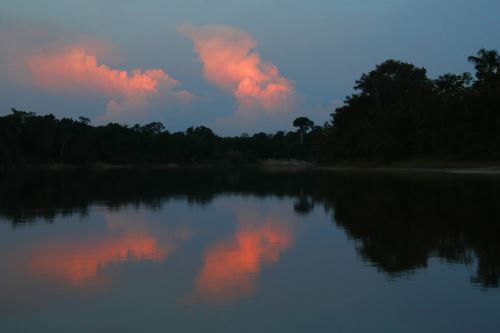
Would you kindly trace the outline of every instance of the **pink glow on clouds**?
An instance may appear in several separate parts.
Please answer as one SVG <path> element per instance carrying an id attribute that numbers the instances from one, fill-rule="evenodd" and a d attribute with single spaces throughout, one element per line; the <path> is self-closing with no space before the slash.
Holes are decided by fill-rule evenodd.
<path id="1" fill-rule="evenodd" d="M 180 84 L 161 69 L 142 70 L 136 69 L 130 72 L 118 69 L 113 69 L 105 65 L 98 63 L 97 54 L 84 45 L 76 44 L 59 48 L 54 52 L 42 52 L 25 57 L 25 63 L 29 73 L 31 83 L 37 87 L 58 94 L 87 94 L 103 96 L 109 99 L 106 113 L 101 119 L 106 120 L 113 120 L 124 114 L 144 112 L 154 100 L 161 101 L 173 100 L 179 102 L 188 102 L 193 99 L 193 95 L 186 91 L 173 91 Z"/>
<path id="2" fill-rule="evenodd" d="M 203 65 L 205 78 L 211 83 L 229 93 L 233 94 L 237 100 L 241 111 L 250 110 L 271 113 L 278 111 L 288 111 L 292 107 L 294 96 L 294 86 L 290 80 L 281 76 L 276 66 L 262 61 L 259 53 L 254 50 L 257 45 L 256 41 L 248 34 L 235 28 L 224 26 L 207 26 L 199 28 L 192 26 L 181 26 L 178 30 L 193 40 L 195 49 Z"/>

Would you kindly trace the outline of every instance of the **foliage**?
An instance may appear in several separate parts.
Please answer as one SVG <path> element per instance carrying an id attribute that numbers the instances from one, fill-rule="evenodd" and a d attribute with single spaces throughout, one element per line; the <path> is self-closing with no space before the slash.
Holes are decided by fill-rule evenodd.
<path id="1" fill-rule="evenodd" d="M 223 161 L 232 162 L 251 162 L 258 159 L 302 159 L 313 160 L 319 153 L 317 148 L 325 138 L 322 128 L 314 128 L 306 135 L 301 145 L 302 132 L 286 132 L 280 131 L 274 134 L 257 133 L 253 136 L 245 135 L 238 137 L 220 137 L 207 127 L 190 127 L 184 132 L 169 133 L 162 123 L 154 122 L 141 126 L 137 124 L 131 127 L 114 123 L 103 126 L 91 126 L 89 119 L 82 117 L 77 121 L 68 118 L 56 119 L 52 114 L 40 116 L 33 113 L 12 109 L 12 113 L 0 118 L 0 161 L 3 166 L 25 164 L 69 164 L 82 165 L 99 163 L 110 164 L 198 163 Z"/>
<path id="2" fill-rule="evenodd" d="M 356 93 L 346 99 L 344 106 L 337 109 L 332 116 L 333 122 L 328 137 L 328 143 L 323 156 L 325 160 L 332 161 L 347 160 L 375 160 L 383 162 L 414 158 L 457 160 L 500 160 L 500 57 L 497 52 L 481 49 L 477 55 L 469 57 L 469 61 L 475 65 L 476 77 L 475 82 L 470 73 L 457 74 L 445 74 L 434 80 L 428 79 L 425 68 L 418 68 L 411 64 L 393 60 L 389 60 L 379 65 L 370 73 L 362 75 L 355 85 Z"/>

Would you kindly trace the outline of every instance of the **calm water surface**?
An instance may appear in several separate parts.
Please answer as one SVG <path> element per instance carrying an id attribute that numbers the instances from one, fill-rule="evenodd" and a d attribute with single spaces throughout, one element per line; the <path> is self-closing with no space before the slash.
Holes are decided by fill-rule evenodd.
<path id="1" fill-rule="evenodd" d="M 404 174 L 236 169 L 226 170 L 186 169 L 182 170 L 143 170 L 31 172 L 13 172 L 0 174 L 0 332 L 372 332 L 500 332 L 500 178 L 488 176 L 432 174 Z"/>

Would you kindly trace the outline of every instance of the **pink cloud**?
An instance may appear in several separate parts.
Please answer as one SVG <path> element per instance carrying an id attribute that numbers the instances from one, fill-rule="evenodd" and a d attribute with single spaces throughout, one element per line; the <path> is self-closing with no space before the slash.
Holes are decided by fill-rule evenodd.
<path id="1" fill-rule="evenodd" d="M 114 69 L 98 62 L 99 51 L 84 44 L 75 44 L 59 47 L 54 51 L 43 51 L 27 56 L 24 62 L 28 72 L 29 83 L 37 87 L 56 94 L 89 95 L 96 95 L 108 98 L 106 113 L 101 120 L 113 120 L 123 115 L 144 112 L 154 100 L 165 101 L 190 102 L 194 96 L 190 93 L 182 90 L 174 90 L 180 83 L 171 77 L 164 71 L 160 69 L 143 70 L 135 69 L 129 72 L 124 70 Z"/>
<path id="2" fill-rule="evenodd" d="M 258 44 L 249 34 L 234 28 L 226 26 L 206 26 L 201 28 L 192 26 L 180 26 L 179 31 L 193 40 L 195 49 L 203 65 L 205 78 L 211 83 L 229 93 L 233 94 L 238 102 L 240 112 L 249 111 L 263 111 L 269 113 L 290 110 L 294 97 L 294 86 L 290 80 L 280 75 L 277 67 L 271 63 L 263 62 L 259 53 L 254 50 Z"/>

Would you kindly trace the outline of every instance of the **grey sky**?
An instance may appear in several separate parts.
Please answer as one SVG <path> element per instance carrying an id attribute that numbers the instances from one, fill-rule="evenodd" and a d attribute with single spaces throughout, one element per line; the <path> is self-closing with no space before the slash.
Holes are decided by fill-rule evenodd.
<path id="1" fill-rule="evenodd" d="M 306 115 L 320 123 L 327 120 L 333 104 L 338 103 L 351 93 L 354 81 L 377 64 L 389 58 L 405 60 L 427 68 L 431 78 L 446 72 L 472 71 L 465 59 L 482 47 L 500 49 L 500 1 L 496 0 L 313 0 L 309 1 L 291 0 L 89 0 L 3 0 L 0 9 L 0 31 L 9 29 L 11 25 L 47 27 L 49 33 L 71 36 L 84 36 L 101 40 L 113 45 L 122 58 L 120 62 L 109 66 L 128 70 L 138 67 L 143 69 L 160 68 L 180 82 L 182 87 L 199 97 L 194 105 L 180 108 L 163 106 L 154 107 L 138 122 L 163 121 L 169 130 L 183 130 L 190 125 L 205 125 L 215 128 L 219 134 L 236 134 L 242 131 L 289 129 L 291 119 L 298 114 Z M 261 115 L 250 124 L 221 125 L 220 117 L 231 118 L 237 107 L 233 97 L 207 82 L 191 40 L 178 32 L 176 27 L 186 23 L 201 26 L 207 24 L 223 24 L 246 31 L 258 42 L 258 51 L 263 59 L 277 65 L 281 75 L 295 82 L 297 98 L 296 109 L 288 114 L 272 119 Z M 94 118 L 103 113 L 107 103 L 103 97 L 58 95 L 15 82 L 4 71 L 0 70 L 0 114 L 6 114 L 10 107 L 24 108 L 39 113 L 53 113 L 59 116 L 77 117 L 82 115 Z M 11 41 L 0 40 L 1 48 L 5 50 L 13 45 Z"/>

